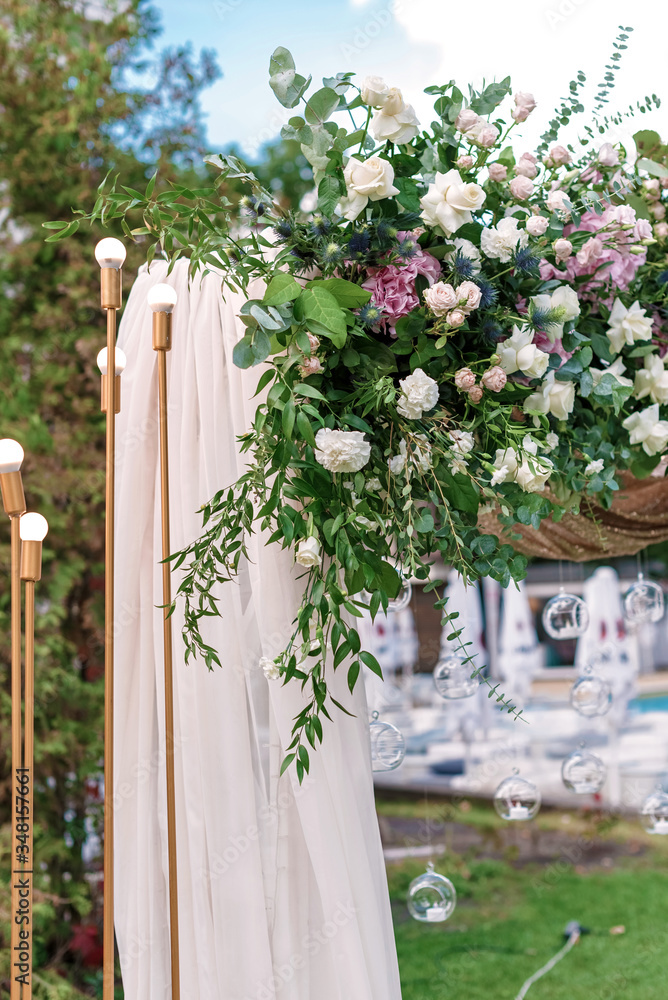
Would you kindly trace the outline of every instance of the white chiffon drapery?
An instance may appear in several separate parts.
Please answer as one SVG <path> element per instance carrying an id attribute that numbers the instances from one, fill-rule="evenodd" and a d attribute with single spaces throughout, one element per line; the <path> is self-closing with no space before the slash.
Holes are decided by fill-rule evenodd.
<path id="1" fill-rule="evenodd" d="M 258 663 L 260 656 L 275 656 L 288 639 L 301 588 L 291 554 L 254 536 L 250 562 L 243 565 L 238 581 L 217 589 L 221 618 L 206 620 L 206 638 L 220 653 L 223 666 L 209 673 L 201 662 L 184 663 L 181 605 L 174 615 L 175 758 L 182 999 L 196 1000 L 399 1000 L 400 990 L 386 879 L 375 811 L 363 685 L 350 697 L 343 669 L 328 679 L 332 692 L 356 717 L 337 712 L 325 727 L 324 745 L 311 754 L 311 773 L 300 788 L 293 769 L 278 779 L 283 748 L 290 742 L 291 721 L 303 704 L 299 685 L 267 681 Z M 178 292 L 168 372 L 172 549 L 178 550 L 201 533 L 201 505 L 219 489 L 233 483 L 245 465 L 236 438 L 249 428 L 258 401 L 252 399 L 260 372 L 239 370 L 232 364 L 232 350 L 242 328 L 236 316 L 243 299 L 222 290 L 215 273 L 188 283 L 187 262 L 181 261 L 169 276 L 164 261 L 141 269 L 126 306 L 118 338 L 128 362 L 122 381 L 122 409 L 117 421 L 115 759 L 115 917 L 126 1000 L 166 1000 L 170 995 L 163 662 L 157 376 L 147 292 L 158 281 L 168 281 Z"/>

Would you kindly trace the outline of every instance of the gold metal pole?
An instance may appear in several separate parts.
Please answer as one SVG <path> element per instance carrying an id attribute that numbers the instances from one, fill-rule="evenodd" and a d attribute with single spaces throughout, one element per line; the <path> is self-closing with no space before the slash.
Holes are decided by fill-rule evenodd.
<path id="1" fill-rule="evenodd" d="M 11 538 L 10 588 L 11 592 L 11 778 L 10 786 L 11 818 L 11 916 L 10 949 L 10 1000 L 19 1000 L 21 991 L 20 970 L 15 968 L 15 963 L 20 964 L 19 957 L 21 947 L 20 924 L 14 919 L 19 913 L 22 870 L 22 855 L 19 851 L 18 832 L 21 770 L 22 766 L 22 722 L 21 603 L 20 552 L 20 518 L 26 509 L 21 473 L 17 470 L 0 474 L 0 483 L 4 508 L 10 518 Z M 19 468 L 22 461 L 22 449 L 17 445 L 20 458 L 18 462 Z"/>
<path id="2" fill-rule="evenodd" d="M 96 246 L 96 257 L 101 267 L 101 306 L 107 313 L 107 357 L 110 361 L 112 377 L 106 377 L 106 406 L 101 407 L 106 414 L 105 570 L 105 710 L 104 733 L 104 850 L 103 855 L 104 877 L 103 908 L 103 1000 L 114 1000 L 115 970 L 114 926 L 114 811 L 113 807 L 114 785 L 114 546 L 115 488 L 115 429 L 117 381 L 113 376 L 116 345 L 117 310 L 122 306 L 122 264 L 125 258 L 125 249 L 120 241 L 113 239 L 104 239 Z"/>
<path id="3" fill-rule="evenodd" d="M 169 563 L 164 561 L 171 554 L 170 539 L 169 470 L 168 437 L 167 374 L 166 356 L 171 347 L 171 312 L 172 302 L 168 311 L 153 311 L 153 347 L 158 356 L 160 461 L 161 495 L 163 612 L 164 655 L 166 765 L 168 850 L 171 966 L 172 1000 L 180 1000 L 180 962 L 176 830 L 174 736 L 173 668 L 171 617 L 169 613 L 171 602 L 171 568 Z M 168 293 L 174 291 L 168 286 L 160 285 L 151 291 L 167 288 Z"/>

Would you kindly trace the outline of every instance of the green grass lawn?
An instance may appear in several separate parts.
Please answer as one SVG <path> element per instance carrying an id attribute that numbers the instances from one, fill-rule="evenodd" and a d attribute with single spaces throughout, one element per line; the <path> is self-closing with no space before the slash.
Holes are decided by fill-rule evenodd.
<path id="1" fill-rule="evenodd" d="M 558 951 L 564 942 L 563 931 L 567 921 L 576 920 L 592 931 L 544 978 L 529 989 L 528 1000 L 665 1000 L 668 996 L 668 864 L 665 844 L 655 844 L 641 833 L 637 857 L 604 858 L 604 864 L 570 864 L 561 852 L 551 863 L 515 867 L 510 860 L 449 854 L 438 862 L 436 869 L 451 878 L 458 892 L 458 907 L 449 921 L 438 925 L 419 924 L 410 917 L 404 904 L 410 880 L 425 869 L 422 861 L 411 861 L 388 868 L 404 1000 L 514 1000 L 524 981 Z M 602 835 L 620 845 L 634 826 L 624 823 Z M 545 830 L 560 823 L 560 814 L 540 818 Z M 610 928 L 623 924 L 626 933 L 610 934 Z M 579 818 L 573 817 L 575 835 Z"/>

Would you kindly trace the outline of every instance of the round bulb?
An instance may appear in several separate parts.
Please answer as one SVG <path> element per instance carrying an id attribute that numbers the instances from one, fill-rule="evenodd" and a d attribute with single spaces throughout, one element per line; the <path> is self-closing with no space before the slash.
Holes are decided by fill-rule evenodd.
<path id="1" fill-rule="evenodd" d="M 122 242 L 115 238 L 108 237 L 101 240 L 95 247 L 95 256 L 101 268 L 113 268 L 118 269 L 122 267 L 126 257 L 126 250 Z"/>
<path id="2" fill-rule="evenodd" d="M 2 439 L 0 442 L 0 474 L 15 472 L 20 470 L 24 457 L 24 451 L 21 445 L 16 441 L 12 439 Z"/>
<path id="3" fill-rule="evenodd" d="M 127 360 L 123 351 L 119 348 L 115 348 L 115 374 L 120 375 L 125 369 L 127 364 Z M 107 375 L 108 371 L 107 352 L 107 348 L 103 348 L 99 353 L 97 357 L 97 363 L 102 375 Z"/>
<path id="4" fill-rule="evenodd" d="M 48 523 L 45 517 L 38 513 L 26 513 L 21 517 L 20 524 L 20 536 L 22 541 L 41 541 L 46 537 L 48 530 Z"/>
<path id="5" fill-rule="evenodd" d="M 164 312 L 171 313 L 177 301 L 177 293 L 173 287 L 165 283 L 159 283 L 152 287 L 148 293 L 147 299 L 149 307 L 155 312 Z"/>

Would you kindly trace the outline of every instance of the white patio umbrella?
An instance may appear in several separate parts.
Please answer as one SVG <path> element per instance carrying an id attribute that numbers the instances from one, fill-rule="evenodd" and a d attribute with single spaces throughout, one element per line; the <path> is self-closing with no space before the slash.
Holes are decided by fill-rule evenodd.
<path id="1" fill-rule="evenodd" d="M 533 617 L 524 583 L 512 583 L 502 591 L 501 622 L 499 636 L 498 663 L 498 672 L 503 685 L 504 693 L 518 703 L 521 708 L 528 699 L 532 680 L 538 665 L 538 641 Z"/>

